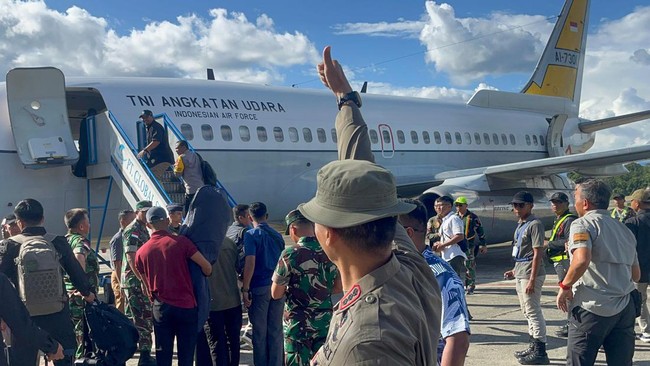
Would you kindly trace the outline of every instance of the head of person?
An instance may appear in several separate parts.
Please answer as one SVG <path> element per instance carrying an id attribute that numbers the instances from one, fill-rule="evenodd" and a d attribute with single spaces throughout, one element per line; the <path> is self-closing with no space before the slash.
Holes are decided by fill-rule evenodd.
<path id="1" fill-rule="evenodd" d="M 378 165 L 367 161 L 351 160 L 333 161 L 321 168 L 317 175 L 317 191 L 315 197 L 306 203 L 299 205 L 298 209 L 306 218 L 315 223 L 315 234 L 324 251 L 334 263 L 344 261 L 369 261 L 386 259 L 390 255 L 398 215 L 409 212 L 413 209 L 413 205 L 398 200 L 396 190 L 395 179 L 389 171 Z"/>
<path id="2" fill-rule="evenodd" d="M 233 212 L 233 217 L 235 221 L 244 226 L 250 226 L 252 222 L 252 221 L 248 212 L 249 208 L 249 205 L 245 204 L 239 204 L 232 208 Z"/>
<path id="3" fill-rule="evenodd" d="M 189 148 L 189 146 L 186 140 L 181 140 L 177 141 L 175 146 L 175 150 L 178 155 L 181 155 L 186 152 Z"/>
<path id="4" fill-rule="evenodd" d="M 445 196 L 438 197 L 435 201 L 434 207 L 436 211 L 439 216 L 444 217 L 452 211 L 453 203 L 454 203 L 453 199 L 449 196 Z"/>
<path id="5" fill-rule="evenodd" d="M 569 206 L 569 198 L 565 193 L 561 192 L 555 192 L 549 200 L 551 204 L 551 209 L 557 217 L 561 215 L 568 210 Z"/>
<path id="6" fill-rule="evenodd" d="M 268 213 L 267 208 L 265 204 L 261 202 L 254 202 L 249 205 L 248 211 L 249 215 L 252 219 L 253 222 L 258 223 L 265 222 L 268 217 Z"/>
<path id="7" fill-rule="evenodd" d="M 600 209 L 606 209 L 608 208 L 611 195 L 611 189 L 602 180 L 596 179 L 586 179 L 576 186 L 574 195 L 576 211 L 580 217 L 590 211 Z"/>
<path id="8" fill-rule="evenodd" d="M 159 206 L 155 206 L 150 208 L 146 212 L 146 218 L 147 226 L 154 231 L 163 230 L 167 231 L 169 224 L 169 220 L 167 215 L 167 211 L 163 208 Z"/>
<path id="9" fill-rule="evenodd" d="M 639 189 L 633 192 L 631 196 L 631 207 L 636 211 L 642 210 L 646 210 L 650 209 L 650 189 Z"/>
<path id="10" fill-rule="evenodd" d="M 87 210 L 82 208 L 75 208 L 68 210 L 64 216 L 64 223 L 69 232 L 79 234 L 83 236 L 87 236 L 90 231 L 90 224 Z"/>
<path id="11" fill-rule="evenodd" d="M 27 227 L 42 226 L 44 221 L 44 211 L 43 207 L 40 202 L 34 199 L 28 198 L 21 201 L 15 206 L 14 211 L 14 215 L 16 216 L 17 224 L 21 232 Z"/>
<path id="12" fill-rule="evenodd" d="M 143 200 L 138 202 L 137 202 L 135 210 L 137 220 L 143 223 L 146 223 L 146 214 L 148 210 L 152 207 L 152 202 L 147 200 Z"/>
<path id="13" fill-rule="evenodd" d="M 16 235 L 20 234 L 22 232 L 18 226 L 17 221 L 15 214 L 9 214 L 4 217 L 2 221 L 2 225 L 3 239 Z"/>
<path id="14" fill-rule="evenodd" d="M 121 210 L 118 214 L 118 222 L 121 228 L 123 229 L 127 226 L 135 219 L 136 215 L 136 214 L 133 210 L 129 209 Z"/>
<path id="15" fill-rule="evenodd" d="M 530 192 L 526 191 L 520 191 L 515 194 L 510 204 L 512 205 L 515 215 L 520 219 L 525 219 L 531 214 L 534 204 L 534 197 Z"/>
<path id="16" fill-rule="evenodd" d="M 183 211 L 184 207 L 182 205 L 176 204 L 170 204 L 166 206 L 167 213 L 170 222 L 170 226 L 174 227 L 178 227 L 182 222 L 183 216 Z"/>
<path id="17" fill-rule="evenodd" d="M 611 198 L 615 201 L 616 207 L 621 209 L 625 207 L 625 195 L 621 194 L 622 193 L 617 193 Z"/>
<path id="18" fill-rule="evenodd" d="M 150 125 L 154 120 L 153 113 L 151 110 L 145 110 L 144 109 L 139 117 L 146 125 Z"/>
<path id="19" fill-rule="evenodd" d="M 289 235 L 294 242 L 297 243 L 301 237 L 311 237 L 315 236 L 314 229 L 314 224 L 302 215 L 303 214 L 297 209 L 291 211 L 286 215 L 285 220 L 287 226 L 286 228 L 285 235 Z"/>
<path id="20" fill-rule="evenodd" d="M 454 204 L 458 212 L 462 215 L 464 215 L 467 211 L 468 207 L 468 203 L 467 198 L 463 196 L 459 196 L 454 202 Z"/>
<path id="21" fill-rule="evenodd" d="M 398 215 L 398 220 L 405 229 L 408 235 L 415 245 L 417 249 L 421 252 L 426 248 L 426 240 L 425 240 L 427 225 L 427 209 L 421 201 L 413 199 L 402 199 L 402 201 L 415 206 L 413 210 L 407 213 Z"/>

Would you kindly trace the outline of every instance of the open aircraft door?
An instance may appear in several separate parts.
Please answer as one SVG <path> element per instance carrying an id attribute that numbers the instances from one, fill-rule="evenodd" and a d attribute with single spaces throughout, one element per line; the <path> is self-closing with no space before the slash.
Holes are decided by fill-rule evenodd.
<path id="1" fill-rule="evenodd" d="M 65 88 L 65 79 L 63 73 L 58 69 L 50 67 L 40 68 L 16 68 L 9 71 L 6 77 L 7 98 L 11 127 L 19 158 L 26 167 L 35 169 L 74 164 L 78 161 L 79 155 L 73 139 L 68 118 Z"/>

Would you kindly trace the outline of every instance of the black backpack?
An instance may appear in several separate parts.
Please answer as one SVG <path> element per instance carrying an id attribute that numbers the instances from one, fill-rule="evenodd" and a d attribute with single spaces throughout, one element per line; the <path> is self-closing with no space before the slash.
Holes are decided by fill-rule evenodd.
<path id="1" fill-rule="evenodd" d="M 217 176 L 214 170 L 209 163 L 202 158 L 200 154 L 196 153 L 199 158 L 200 162 L 201 169 L 203 181 L 205 185 L 216 186 L 217 184 Z"/>
<path id="2" fill-rule="evenodd" d="M 84 312 L 88 327 L 89 333 L 89 338 L 91 339 L 95 349 L 95 358 L 104 366 L 115 366 L 122 365 L 133 356 L 137 349 L 137 343 L 139 339 L 139 334 L 132 321 L 115 308 L 104 303 L 86 304 Z"/>

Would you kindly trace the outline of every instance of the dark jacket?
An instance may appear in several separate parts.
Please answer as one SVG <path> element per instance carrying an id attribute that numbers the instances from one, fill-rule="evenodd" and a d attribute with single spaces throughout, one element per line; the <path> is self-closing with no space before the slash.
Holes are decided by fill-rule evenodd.
<path id="1" fill-rule="evenodd" d="M 70 278 L 73 285 L 77 289 L 86 297 L 91 291 L 91 287 L 85 272 L 75 257 L 70 246 L 64 236 L 57 236 L 52 242 L 60 257 L 60 264 Z M 14 241 L 10 238 L 0 242 L 0 272 L 6 275 L 13 284 L 17 286 L 17 267 L 15 261 L 19 253 L 20 244 Z M 23 230 L 22 234 L 28 236 L 45 235 L 46 231 L 44 227 L 28 227 Z"/>
<path id="2" fill-rule="evenodd" d="M 625 221 L 625 225 L 630 229 L 635 236 L 637 241 L 637 246 L 636 248 L 641 272 L 640 283 L 646 283 L 650 282 L 650 213 L 646 210 L 639 210 L 635 216 L 630 218 Z"/>
<path id="3" fill-rule="evenodd" d="M 574 215 L 572 215 L 567 217 L 557 229 L 557 233 L 554 239 L 548 242 L 548 255 L 551 256 L 557 255 L 566 252 L 565 243 L 568 241 L 570 229 L 572 223 L 577 217 Z M 554 228 L 559 219 L 570 212 L 568 210 L 563 213 L 554 219 L 553 228 Z"/>
<path id="4" fill-rule="evenodd" d="M 41 350 L 47 354 L 56 352 L 59 344 L 46 332 L 34 325 L 26 308 L 20 298 L 17 291 L 9 280 L 5 275 L 0 273 L 0 297 L 3 301 L 0 301 L 0 316 L 7 324 L 16 338 L 28 339 Z M 4 355 L 0 355 L 0 366 L 7 366 L 7 361 Z M 0 348 L 4 348 L 4 339 L 0 332 Z"/>

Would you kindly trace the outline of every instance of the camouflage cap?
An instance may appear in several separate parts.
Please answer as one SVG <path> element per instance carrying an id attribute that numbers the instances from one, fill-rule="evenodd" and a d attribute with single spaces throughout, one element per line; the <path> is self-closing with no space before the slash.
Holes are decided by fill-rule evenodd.
<path id="1" fill-rule="evenodd" d="M 635 200 L 641 203 L 650 203 L 650 189 L 639 189 L 635 191 L 634 191 L 631 196 L 630 200 Z"/>
<path id="2" fill-rule="evenodd" d="M 394 176 L 386 169 L 376 164 L 367 161 L 355 160 L 342 160 L 331 162 L 320 169 L 317 175 L 317 189 L 316 196 L 306 203 L 299 205 L 298 209 L 308 220 L 332 228 L 343 228 L 355 226 L 388 217 L 395 216 L 412 211 L 416 206 L 398 200 Z"/>
<path id="3" fill-rule="evenodd" d="M 152 202 L 148 200 L 142 200 L 138 202 L 137 202 L 135 210 L 138 211 L 146 211 L 150 208 L 152 207 Z"/>
<path id="4" fill-rule="evenodd" d="M 290 225 L 294 222 L 298 220 L 307 220 L 307 218 L 297 209 L 291 211 L 286 215 L 285 220 L 287 226 L 285 231 L 285 235 L 289 235 L 289 233 Z"/>

